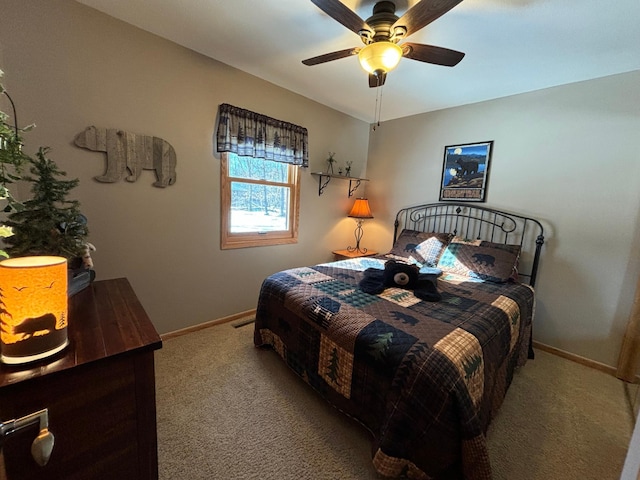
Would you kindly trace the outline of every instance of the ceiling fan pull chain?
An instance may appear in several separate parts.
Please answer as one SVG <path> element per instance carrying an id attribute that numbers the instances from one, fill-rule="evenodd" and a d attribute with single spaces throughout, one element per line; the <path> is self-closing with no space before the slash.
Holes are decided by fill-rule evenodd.
<path id="1" fill-rule="evenodd" d="M 374 120 L 372 130 L 375 131 L 376 129 L 376 122 L 378 122 L 378 112 L 379 92 L 379 88 L 376 88 L 376 97 L 374 109 Z"/>
<path id="2" fill-rule="evenodd" d="M 383 91 L 384 85 L 380 85 L 382 86 L 378 87 L 379 93 L 378 111 L 377 114 L 377 125 L 375 126 L 380 126 L 382 102 Z"/>
<path id="3" fill-rule="evenodd" d="M 381 76 L 378 76 L 378 86 L 376 89 L 376 99 L 374 116 L 374 120 L 373 131 L 375 131 L 378 126 L 380 126 L 381 111 L 382 99 L 382 91 L 384 87 L 384 84 L 381 85 Z"/>

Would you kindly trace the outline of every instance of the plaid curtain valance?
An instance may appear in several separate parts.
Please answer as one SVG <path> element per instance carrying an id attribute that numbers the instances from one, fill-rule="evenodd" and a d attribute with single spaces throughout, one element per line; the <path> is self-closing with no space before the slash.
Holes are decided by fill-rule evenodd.
<path id="1" fill-rule="evenodd" d="M 247 156 L 308 167 L 308 129 L 227 104 L 220 104 L 219 109 L 217 135 L 217 152 L 231 152 L 241 156 Z"/>

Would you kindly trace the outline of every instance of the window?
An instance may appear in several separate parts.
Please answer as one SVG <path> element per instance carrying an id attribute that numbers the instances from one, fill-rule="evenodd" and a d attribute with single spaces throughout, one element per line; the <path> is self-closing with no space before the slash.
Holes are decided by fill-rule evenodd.
<path id="1" fill-rule="evenodd" d="M 221 249 L 227 249 L 282 244 L 297 243 L 299 208 L 299 166 L 224 152 L 221 155 Z"/>
<path id="2" fill-rule="evenodd" d="M 280 244 L 297 243 L 299 208 L 299 166 L 308 167 L 308 132 L 306 128 L 227 104 L 220 104 L 218 111 L 218 124 L 216 132 L 216 150 L 221 153 L 221 249 L 227 249 Z"/>

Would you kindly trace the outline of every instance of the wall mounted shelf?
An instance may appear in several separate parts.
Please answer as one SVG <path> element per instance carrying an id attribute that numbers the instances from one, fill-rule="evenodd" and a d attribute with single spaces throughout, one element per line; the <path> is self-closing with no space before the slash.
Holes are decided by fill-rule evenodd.
<path id="1" fill-rule="evenodd" d="M 349 186 L 348 195 L 350 198 L 363 181 L 369 181 L 368 179 L 348 176 L 332 174 L 328 173 L 320 172 L 312 172 L 311 174 L 318 177 L 318 185 L 319 183 L 318 195 L 321 196 L 324 190 L 331 180 L 333 178 L 345 180 L 349 180 Z"/>

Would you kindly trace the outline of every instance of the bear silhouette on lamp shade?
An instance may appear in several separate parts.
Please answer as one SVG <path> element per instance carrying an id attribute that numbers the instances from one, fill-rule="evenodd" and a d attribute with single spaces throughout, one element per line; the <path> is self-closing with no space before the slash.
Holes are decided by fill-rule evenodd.
<path id="1" fill-rule="evenodd" d="M 64 349 L 68 343 L 67 331 L 68 323 L 68 298 L 67 294 L 68 280 L 67 258 L 52 256 L 11 257 L 0 262 L 0 360 L 7 364 L 17 364 L 28 363 L 48 357 Z"/>

